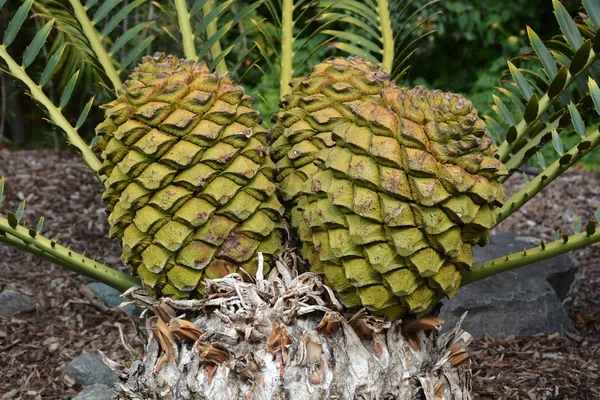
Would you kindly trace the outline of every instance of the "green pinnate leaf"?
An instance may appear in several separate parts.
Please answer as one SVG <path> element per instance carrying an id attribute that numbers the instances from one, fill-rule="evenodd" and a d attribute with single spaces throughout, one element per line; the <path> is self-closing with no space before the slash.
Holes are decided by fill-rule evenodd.
<path id="1" fill-rule="evenodd" d="M 561 30 L 565 36 L 570 46 L 574 49 L 578 49 L 583 43 L 583 39 L 576 24 L 571 16 L 562 4 L 557 0 L 552 1 L 555 14 Z"/>
<path id="2" fill-rule="evenodd" d="M 7 47 L 13 42 L 17 35 L 22 25 L 26 18 L 33 3 L 33 0 L 26 0 L 18 9 L 9 23 L 6 29 L 3 42 L 3 46 Z"/>
<path id="3" fill-rule="evenodd" d="M 586 134 L 585 124 L 577 108 L 573 102 L 571 102 L 568 106 L 574 128 L 576 132 L 580 137 L 584 137 Z"/>
<path id="4" fill-rule="evenodd" d="M 576 218 L 573 223 L 573 231 L 577 234 L 581 232 L 582 226 L 582 220 L 581 216 L 580 216 Z"/>
<path id="5" fill-rule="evenodd" d="M 52 76 L 57 65 L 65 49 L 67 44 L 65 43 L 56 50 L 50 58 L 44 69 L 39 83 L 41 87 L 44 87 L 49 81 Z"/>
<path id="6" fill-rule="evenodd" d="M 548 94 L 549 98 L 553 98 L 559 95 L 562 91 L 567 81 L 568 75 L 568 70 L 564 65 L 558 72 L 551 83 L 548 90 Z"/>
<path id="7" fill-rule="evenodd" d="M 45 218 L 42 215 L 38 221 L 37 225 L 36 226 L 36 231 L 37 233 L 41 233 L 42 229 L 43 229 L 44 223 Z"/>
<path id="8" fill-rule="evenodd" d="M 597 209 L 596 214 L 596 219 L 599 224 L 600 222 L 600 205 Z"/>
<path id="9" fill-rule="evenodd" d="M 19 205 L 16 211 L 15 216 L 17 218 L 17 222 L 20 222 L 24 214 L 25 206 L 26 201 L 24 199 Z"/>
<path id="10" fill-rule="evenodd" d="M 154 21 L 147 21 L 138 24 L 132 28 L 131 28 L 124 34 L 119 36 L 119 37 L 110 48 L 109 54 L 112 55 L 116 54 L 124 45 L 139 34 L 140 32 L 154 23 Z"/>
<path id="11" fill-rule="evenodd" d="M 546 169 L 547 168 L 547 164 L 545 158 L 542 153 L 543 152 L 537 152 L 537 159 L 539 164 L 542 169 Z"/>
<path id="12" fill-rule="evenodd" d="M 590 219 L 586 225 L 586 234 L 589 236 L 593 235 L 595 233 L 596 229 L 596 223 L 592 220 Z"/>
<path id="13" fill-rule="evenodd" d="M 9 213 L 11 212 L 7 213 L 7 220 L 11 228 L 16 229 L 17 225 L 18 225 L 18 221 L 14 213 Z"/>
<path id="14" fill-rule="evenodd" d="M 70 79 L 65 88 L 61 96 L 59 104 L 59 108 L 62 109 L 66 106 L 71 96 L 76 84 L 79 74 L 80 71 L 77 71 Z"/>
<path id="15" fill-rule="evenodd" d="M 123 19 L 127 17 L 127 15 L 137 7 L 142 4 L 146 0 L 137 0 L 130 3 L 121 8 L 115 15 L 113 15 L 105 25 L 101 33 L 102 37 L 106 37 L 120 24 Z"/>
<path id="16" fill-rule="evenodd" d="M 3 7 L 6 1 L 7 0 L 0 0 L 0 9 Z"/>
<path id="17" fill-rule="evenodd" d="M 57 233 L 51 240 L 51 246 L 54 248 L 58 241 L 60 237 L 60 233 Z"/>
<path id="18" fill-rule="evenodd" d="M 539 104 L 537 95 L 534 93 L 527 104 L 524 114 L 524 118 L 527 123 L 529 123 L 536 119 L 538 115 L 539 109 Z"/>
<path id="19" fill-rule="evenodd" d="M 85 122 L 95 99 L 94 95 L 88 102 L 84 108 L 76 123 L 75 129 L 80 129 L 81 127 Z"/>
<path id="20" fill-rule="evenodd" d="M 600 3 L 596 0 L 583 0 L 582 2 L 587 12 L 588 16 L 591 20 L 595 29 L 600 29 Z"/>
<path id="21" fill-rule="evenodd" d="M 0 177 L 0 205 L 3 201 L 4 185 L 5 179 L 4 177 Z"/>
<path id="22" fill-rule="evenodd" d="M 512 126 L 510 126 L 506 134 L 506 140 L 508 143 L 512 143 L 517 139 L 518 133 L 516 128 L 513 124 Z"/>
<path id="23" fill-rule="evenodd" d="M 493 98 L 496 105 L 502 116 L 509 125 L 515 125 L 516 123 L 514 116 L 512 114 L 504 103 L 500 98 L 499 96 L 493 94 Z"/>
<path id="24" fill-rule="evenodd" d="M 112 9 L 123 0 L 105 0 L 98 9 L 95 14 L 94 14 L 92 23 L 95 25 L 109 14 Z"/>
<path id="25" fill-rule="evenodd" d="M 119 72 L 123 72 L 143 51 L 155 38 L 155 36 L 151 35 L 138 44 L 137 46 L 128 53 L 121 63 Z"/>
<path id="26" fill-rule="evenodd" d="M 591 97 L 592 99 L 597 113 L 600 114 L 600 89 L 596 81 L 590 77 L 588 80 L 588 85 L 590 92 Z"/>
<path id="27" fill-rule="evenodd" d="M 522 73 L 512 62 L 508 61 L 509 70 L 519 90 L 525 99 L 529 99 L 533 94 L 533 90 L 531 86 Z"/>
<path id="28" fill-rule="evenodd" d="M 587 40 L 577 51 L 574 56 L 571 62 L 569 69 L 570 73 L 574 75 L 581 71 L 587 62 L 590 54 L 591 48 L 591 41 Z"/>
<path id="29" fill-rule="evenodd" d="M 530 181 L 530 179 L 527 173 L 524 172 L 522 173 L 524 181 L 527 183 L 531 182 Z"/>
<path id="30" fill-rule="evenodd" d="M 93 148 L 95 147 L 100 139 L 100 136 L 97 135 L 96 134 L 90 143 L 90 147 Z"/>
<path id="31" fill-rule="evenodd" d="M 551 134 L 552 138 L 553 145 L 557 153 L 562 156 L 564 153 L 564 146 L 560 137 L 557 131 L 553 130 Z"/>
<path id="32" fill-rule="evenodd" d="M 544 68 L 545 73 L 551 80 L 555 77 L 558 71 L 555 61 L 550 52 L 536 33 L 529 27 L 527 27 L 527 30 L 531 45 L 538 56 Z"/>
<path id="33" fill-rule="evenodd" d="M 51 19 L 37 32 L 30 44 L 27 48 L 24 54 L 22 66 L 26 68 L 31 65 L 39 53 L 39 52 L 46 42 L 48 36 L 54 24 L 55 19 Z"/>

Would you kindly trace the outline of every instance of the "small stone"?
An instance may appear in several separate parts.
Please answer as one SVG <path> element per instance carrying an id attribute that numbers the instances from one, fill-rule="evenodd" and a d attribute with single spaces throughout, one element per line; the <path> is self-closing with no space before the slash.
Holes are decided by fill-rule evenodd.
<path id="1" fill-rule="evenodd" d="M 573 327 L 564 306 L 571 300 L 579 281 L 579 265 L 571 254 L 563 255 L 489 277 L 461 288 L 456 296 L 449 300 L 445 300 L 439 317 L 446 321 L 445 325 L 447 329 L 453 326 L 465 311 L 469 312 L 463 324 L 463 328 L 475 337 L 481 337 L 486 334 L 494 338 L 504 338 L 511 334 L 526 336 L 542 333 L 549 334 L 565 331 Z M 476 263 L 515 253 L 540 245 L 536 238 L 517 236 L 511 233 L 499 233 L 492 236 L 489 244 L 482 248 L 477 246 L 473 248 Z"/>
<path id="2" fill-rule="evenodd" d="M 98 282 L 94 282 L 87 285 L 89 289 L 105 303 L 110 308 L 123 310 L 129 314 L 134 316 L 139 317 L 140 313 L 138 309 L 133 305 L 129 305 L 123 308 L 120 308 L 119 305 L 127 300 L 127 299 L 120 297 L 121 293 L 115 289 L 105 284 Z"/>
<path id="3" fill-rule="evenodd" d="M 18 292 L 8 289 L 6 289 L 0 293 L 0 317 L 9 317 L 34 306 L 28 297 Z"/>
<path id="4" fill-rule="evenodd" d="M 71 377 L 80 384 L 84 386 L 88 386 L 96 384 L 102 384 L 111 387 L 116 383 L 116 374 L 105 364 L 100 356 L 83 352 L 83 353 L 71 361 L 67 367 L 66 372 Z"/>
<path id="5" fill-rule="evenodd" d="M 112 390 L 109 386 L 102 384 L 93 384 L 95 385 L 88 386 L 75 397 L 74 396 L 73 400 L 109 400 L 113 398 L 114 394 Z"/>

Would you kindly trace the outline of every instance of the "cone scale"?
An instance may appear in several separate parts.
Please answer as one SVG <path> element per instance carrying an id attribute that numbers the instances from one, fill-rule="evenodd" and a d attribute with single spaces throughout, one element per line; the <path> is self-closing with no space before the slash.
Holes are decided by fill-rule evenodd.
<path id="1" fill-rule="evenodd" d="M 258 252 L 262 252 L 268 260 L 280 249 L 283 229 L 282 217 L 283 209 L 277 198 L 273 181 L 275 167 L 269 157 L 267 142 L 268 133 L 261 125 L 259 113 L 252 108 L 253 99 L 226 74 L 211 73 L 205 64 L 184 60 L 158 53 L 151 57 L 145 57 L 125 83 L 123 93 L 114 101 L 104 106 L 106 118 L 97 128 L 99 139 L 97 146 L 104 162 L 100 172 L 106 176 L 104 198 L 108 205 L 110 234 L 122 240 L 122 259 L 153 293 L 180 298 L 202 296 L 202 279 L 220 277 L 243 270 L 252 275 L 256 272 Z"/>
<path id="2" fill-rule="evenodd" d="M 489 238 L 489 230 L 495 223 L 495 208 L 502 204 L 504 191 L 496 179 L 507 172 L 505 167 L 492 156 L 495 150 L 492 141 L 485 133 L 485 126 L 470 102 L 458 95 L 418 87 L 411 89 L 394 86 L 383 72 L 368 61 L 352 58 L 329 60 L 315 67 L 312 73 L 294 84 L 293 93 L 282 100 L 282 109 L 275 119 L 273 153 L 277 165 L 284 199 L 293 203 L 292 225 L 296 228 L 303 247 L 303 255 L 310 261 L 312 270 L 322 274 L 348 308 L 365 306 L 374 313 L 396 319 L 408 314 L 424 315 L 444 296 L 453 297 L 460 284 L 460 271 L 473 265 L 472 245 L 485 245 Z"/>

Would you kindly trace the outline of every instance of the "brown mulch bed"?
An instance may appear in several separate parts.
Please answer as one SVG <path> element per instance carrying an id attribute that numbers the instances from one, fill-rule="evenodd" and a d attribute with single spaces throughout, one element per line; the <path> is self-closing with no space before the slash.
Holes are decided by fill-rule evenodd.
<path id="1" fill-rule="evenodd" d="M 118 326 L 122 326 L 128 336 L 133 334 L 131 322 L 124 312 L 106 309 L 85 291 L 87 279 L 17 250 L 0 245 L 0 290 L 11 288 L 32 296 L 35 306 L 10 318 L 0 318 L 0 399 L 71 399 L 81 388 L 64 373 L 66 365 L 82 351 L 94 352 L 101 350 L 113 359 L 127 359 L 118 339 Z M 472 345 L 475 399 L 600 399 L 600 246 L 596 245 L 574 253 L 582 267 L 582 285 L 574 306 L 569 311 L 575 328 L 567 333 L 529 337 L 485 338 L 478 340 Z M 0 150 L 0 176 L 6 176 L 5 201 L 0 207 L 0 214 L 15 210 L 22 199 L 27 201 L 25 220 L 32 227 L 41 215 L 46 216 L 44 233 L 48 238 L 61 231 L 60 242 L 94 257 L 106 264 L 120 268 L 118 243 L 107 238 L 108 227 L 100 197 L 103 190 L 75 154 L 28 151 L 11 152 Z M 571 233 L 570 225 L 577 215 L 583 215 L 584 225 L 600 204 L 600 174 L 581 171 L 570 171 L 551 185 L 515 215 L 497 228 L 551 241 L 557 227 Z M 506 184 L 509 191 L 520 187 L 522 179 L 512 179 Z"/>

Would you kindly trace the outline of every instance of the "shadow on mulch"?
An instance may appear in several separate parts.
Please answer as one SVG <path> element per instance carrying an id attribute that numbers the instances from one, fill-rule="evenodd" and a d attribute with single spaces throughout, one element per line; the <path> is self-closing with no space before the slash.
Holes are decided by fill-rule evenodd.
<path id="1" fill-rule="evenodd" d="M 6 288 L 18 289 L 33 299 L 34 307 L 9 318 L 0 318 L 0 399 L 71 399 L 81 388 L 64 373 L 67 364 L 84 350 L 90 352 L 101 350 L 113 360 L 128 360 L 118 339 L 118 326 L 122 326 L 128 336 L 132 336 L 134 331 L 127 315 L 122 312 L 108 309 L 91 297 L 85 287 L 89 280 L 20 251 L 0 245 L 0 291 Z M 600 399 L 600 250 L 597 245 L 574 253 L 582 266 L 584 278 L 577 300 L 570 313 L 575 329 L 567 333 L 529 337 L 487 338 L 476 340 L 472 346 L 474 383 L 473 393 L 476 399 L 538 399 L 575 400 Z M 101 199 L 101 187 L 75 154 L 63 152 L 24 151 L 12 152 L 0 150 L 0 176 L 6 176 L 5 189 L 6 200 L 0 207 L 0 214 L 15 210 L 24 198 L 27 204 L 24 220 L 29 226 L 34 226 L 40 216 L 45 216 L 44 235 L 50 237 L 61 231 L 61 243 L 92 256 L 111 266 L 124 269 L 119 260 L 120 250 L 117 242 L 107 238 L 108 226 Z M 499 229 L 537 237 L 549 241 L 557 227 L 569 232 L 569 227 L 576 215 L 591 216 L 600 202 L 600 175 L 572 170 L 551 185 L 515 215 L 501 224 Z M 509 191 L 519 187 L 519 180 L 513 179 L 506 183 Z"/>

